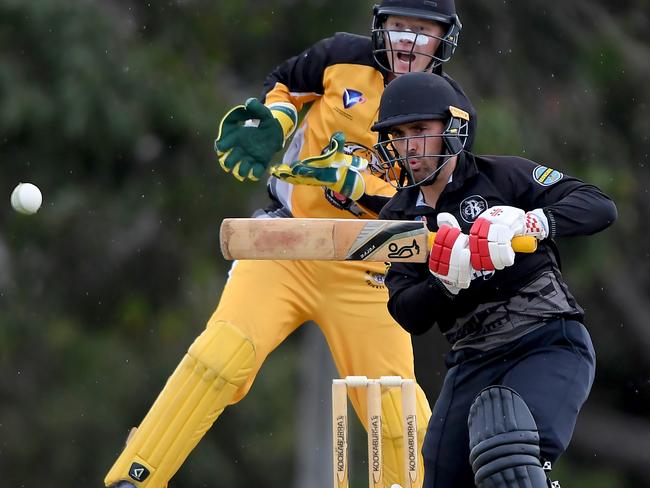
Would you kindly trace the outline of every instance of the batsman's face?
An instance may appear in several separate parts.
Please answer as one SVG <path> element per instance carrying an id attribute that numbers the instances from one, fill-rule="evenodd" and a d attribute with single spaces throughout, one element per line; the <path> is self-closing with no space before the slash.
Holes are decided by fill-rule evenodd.
<path id="1" fill-rule="evenodd" d="M 443 141 L 442 136 L 444 125 L 442 121 L 434 120 L 418 121 L 396 126 L 389 132 L 392 144 L 397 151 L 403 167 L 410 172 L 415 183 L 421 182 L 432 174 L 437 168 L 442 156 Z"/>
<path id="2" fill-rule="evenodd" d="M 389 15 L 383 26 L 386 31 L 384 34 L 388 60 L 392 71 L 396 74 L 402 74 L 410 72 L 420 72 L 425 70 L 430 63 L 440 43 L 441 38 L 445 33 L 445 26 L 432 21 L 415 18 Z"/>

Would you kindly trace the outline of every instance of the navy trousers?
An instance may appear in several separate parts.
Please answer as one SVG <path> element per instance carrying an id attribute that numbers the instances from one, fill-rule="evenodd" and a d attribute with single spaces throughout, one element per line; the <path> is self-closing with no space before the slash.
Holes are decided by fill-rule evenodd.
<path id="1" fill-rule="evenodd" d="M 585 327 L 577 321 L 560 319 L 551 322 L 513 342 L 486 352 L 473 349 L 451 351 L 446 358 L 448 372 L 432 413 L 422 450 L 425 465 L 424 488 L 475 488 L 469 457 L 469 437 L 467 421 L 470 406 L 480 391 L 491 385 L 503 385 L 511 388 L 521 395 L 531 411 L 538 426 L 543 461 L 555 462 L 569 444 L 579 411 L 586 399 L 593 383 L 595 370 L 595 354 L 590 337 Z"/>

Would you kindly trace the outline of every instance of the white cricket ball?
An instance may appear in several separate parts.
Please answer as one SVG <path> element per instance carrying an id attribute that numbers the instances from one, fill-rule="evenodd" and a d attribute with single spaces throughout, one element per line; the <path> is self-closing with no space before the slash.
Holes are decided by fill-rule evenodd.
<path id="1" fill-rule="evenodd" d="M 42 194 L 38 187 L 30 183 L 19 183 L 11 194 L 11 202 L 12 206 L 17 212 L 28 215 L 36 213 L 39 209 L 42 203 Z"/>

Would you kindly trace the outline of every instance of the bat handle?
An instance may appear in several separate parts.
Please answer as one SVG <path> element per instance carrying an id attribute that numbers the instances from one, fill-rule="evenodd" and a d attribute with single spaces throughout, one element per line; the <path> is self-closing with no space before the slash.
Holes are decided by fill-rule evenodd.
<path id="1" fill-rule="evenodd" d="M 523 236 L 519 235 L 514 237 L 511 242 L 514 251 L 524 253 L 533 253 L 536 251 L 538 242 L 536 237 L 530 236 Z M 428 243 L 429 249 L 432 247 L 436 234 L 435 232 L 430 232 L 428 238 Z"/>

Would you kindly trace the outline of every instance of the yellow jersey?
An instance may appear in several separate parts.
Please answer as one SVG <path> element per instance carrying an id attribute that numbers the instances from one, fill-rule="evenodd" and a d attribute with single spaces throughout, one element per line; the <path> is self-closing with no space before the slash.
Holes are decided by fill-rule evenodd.
<path id="1" fill-rule="evenodd" d="M 380 100 L 389 74 L 374 61 L 371 38 L 347 33 L 338 33 L 332 37 L 320 41 L 299 55 L 285 61 L 269 74 L 265 81 L 262 101 L 271 109 L 284 111 L 296 122 L 298 113 L 307 102 L 311 104 L 285 152 L 284 162 L 291 162 L 320 154 L 328 147 L 331 135 L 340 130 L 345 134 L 347 149 L 370 148 L 377 142 L 377 134 L 369 129 L 377 120 Z M 376 218 L 380 210 L 395 192 L 395 188 L 385 180 L 379 171 L 365 171 L 363 175 L 365 182 L 365 193 L 356 203 L 322 187 L 290 184 L 272 177 L 269 181 L 268 188 L 272 203 L 264 211 L 270 216 L 324 218 Z M 462 101 L 461 108 L 470 113 L 470 120 L 475 126 L 475 109 L 456 81 L 441 72 L 459 94 Z M 470 135 L 475 132 L 470 125 Z"/>

